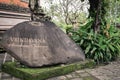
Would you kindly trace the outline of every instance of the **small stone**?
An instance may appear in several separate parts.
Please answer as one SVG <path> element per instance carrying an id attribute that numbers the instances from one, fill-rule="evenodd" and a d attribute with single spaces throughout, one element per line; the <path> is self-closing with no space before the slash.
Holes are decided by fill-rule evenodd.
<path id="1" fill-rule="evenodd" d="M 58 80 L 65 80 L 67 78 L 65 76 L 61 76 L 56 78 L 58 78 Z"/>
<path id="2" fill-rule="evenodd" d="M 12 80 L 21 80 L 21 79 L 13 77 Z"/>
<path id="3" fill-rule="evenodd" d="M 100 75 L 102 74 L 100 73 L 99 73 L 95 70 L 93 71 L 87 72 L 93 75 L 97 75 L 95 76 Z"/>
<path id="4" fill-rule="evenodd" d="M 84 73 L 86 71 L 82 70 L 78 70 L 78 71 L 75 72 L 77 73 Z"/>
<path id="5" fill-rule="evenodd" d="M 70 74 L 66 75 L 65 76 L 70 79 L 71 77 L 72 79 L 72 75 Z"/>
<path id="6" fill-rule="evenodd" d="M 83 74 L 78 74 L 82 77 L 90 76 L 90 74 L 88 73 L 81 73 Z"/>
<path id="7" fill-rule="evenodd" d="M 110 80 L 110 78 L 106 76 L 102 75 L 103 76 L 94 76 L 100 80 Z"/>
<path id="8" fill-rule="evenodd" d="M 73 78 L 79 78 L 79 77 L 78 73 L 74 72 L 71 74 Z"/>
<path id="9" fill-rule="evenodd" d="M 120 77 L 115 77 L 114 79 L 110 79 L 113 80 L 120 80 Z"/>
<path id="10" fill-rule="evenodd" d="M 64 76 L 58 76 L 60 77 L 55 77 L 47 79 L 48 80 L 66 80 L 66 77 Z"/>
<path id="11" fill-rule="evenodd" d="M 75 79 L 70 79 L 73 80 L 84 80 L 81 78 L 73 78 Z"/>
<path id="12" fill-rule="evenodd" d="M 48 80 L 57 80 L 57 77 L 55 77 L 47 79 Z"/>

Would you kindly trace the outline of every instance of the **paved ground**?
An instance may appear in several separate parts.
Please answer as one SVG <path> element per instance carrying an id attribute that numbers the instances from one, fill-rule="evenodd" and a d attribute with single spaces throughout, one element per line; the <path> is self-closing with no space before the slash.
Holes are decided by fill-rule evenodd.
<path id="1" fill-rule="evenodd" d="M 46 80 L 120 80 L 120 60 L 118 60 L 116 61 L 111 63 L 105 66 L 100 66 L 93 69 L 89 69 L 79 70 L 66 75 L 61 76 L 48 79 Z M 0 80 L 19 80 L 21 79 L 14 78 L 7 74 L 0 72 Z M 2 58 L 0 56 L 0 62 L 2 62 Z"/>
<path id="2" fill-rule="evenodd" d="M 48 79 L 49 80 L 120 80 L 120 60 L 118 60 L 116 61 L 111 63 L 105 66 L 100 66 L 93 69 L 87 69 L 81 70 L 71 73 L 70 74 L 59 77 Z"/>

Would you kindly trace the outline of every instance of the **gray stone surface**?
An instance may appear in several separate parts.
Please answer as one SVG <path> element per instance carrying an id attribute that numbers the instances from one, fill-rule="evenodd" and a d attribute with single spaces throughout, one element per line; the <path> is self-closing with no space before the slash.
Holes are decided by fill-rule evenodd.
<path id="1" fill-rule="evenodd" d="M 25 21 L 27 22 L 23 22 L 16 25 L 12 28 L 6 31 L 3 36 L 1 42 L 1 46 L 3 46 L 6 51 L 16 59 L 20 62 L 30 67 L 40 67 L 44 66 L 53 65 L 64 63 L 71 63 L 85 60 L 85 56 L 83 52 L 65 33 L 58 27 L 52 22 L 48 21 L 41 21 L 37 22 L 33 21 Z"/>

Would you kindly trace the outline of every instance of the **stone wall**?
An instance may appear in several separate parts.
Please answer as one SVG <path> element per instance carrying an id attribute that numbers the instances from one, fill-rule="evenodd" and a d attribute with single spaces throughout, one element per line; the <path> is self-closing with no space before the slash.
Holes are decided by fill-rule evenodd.
<path id="1" fill-rule="evenodd" d="M 30 20 L 30 14 L 18 13 L 11 12 L 5 11 L 0 11 L 0 38 L 4 32 L 5 31 L 10 28 L 11 28 L 15 25 L 21 22 Z"/>

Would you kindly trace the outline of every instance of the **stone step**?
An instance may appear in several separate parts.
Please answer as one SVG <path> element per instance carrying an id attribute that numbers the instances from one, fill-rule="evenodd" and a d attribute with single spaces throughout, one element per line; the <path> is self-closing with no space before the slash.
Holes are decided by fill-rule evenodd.
<path id="1" fill-rule="evenodd" d="M 10 75 L 6 73 L 1 72 L 2 77 L 10 77 Z"/>
<path id="2" fill-rule="evenodd" d="M 9 76 L 6 76 L 2 75 L 1 79 L 11 79 L 13 77 Z"/>
<path id="3" fill-rule="evenodd" d="M 20 79 L 13 77 L 6 73 L 0 73 L 1 77 L 1 79 L 0 80 L 20 80 Z"/>
<path id="4" fill-rule="evenodd" d="M 11 78 L 11 76 L 7 74 L 1 72 L 0 75 L 1 80 L 10 80 Z"/>

